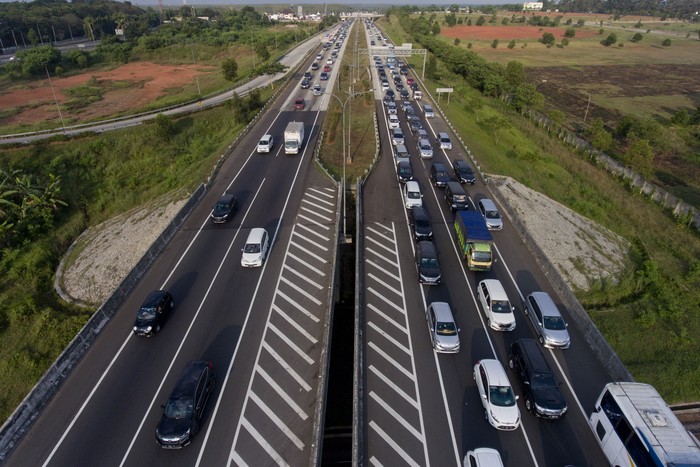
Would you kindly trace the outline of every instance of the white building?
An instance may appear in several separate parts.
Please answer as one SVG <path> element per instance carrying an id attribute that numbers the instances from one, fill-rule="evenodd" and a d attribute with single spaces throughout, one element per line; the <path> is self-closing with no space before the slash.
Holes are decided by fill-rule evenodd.
<path id="1" fill-rule="evenodd" d="M 531 11 L 536 10 L 542 10 L 543 8 L 543 2 L 527 2 L 523 4 L 523 10 L 527 10 Z"/>

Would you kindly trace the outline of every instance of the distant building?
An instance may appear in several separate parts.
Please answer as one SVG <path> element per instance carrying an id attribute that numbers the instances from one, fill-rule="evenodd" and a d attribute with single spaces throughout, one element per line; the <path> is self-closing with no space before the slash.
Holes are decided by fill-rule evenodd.
<path id="1" fill-rule="evenodd" d="M 531 10 L 529 11 L 536 10 L 542 10 L 543 8 L 543 2 L 527 2 L 523 4 L 523 10 Z"/>

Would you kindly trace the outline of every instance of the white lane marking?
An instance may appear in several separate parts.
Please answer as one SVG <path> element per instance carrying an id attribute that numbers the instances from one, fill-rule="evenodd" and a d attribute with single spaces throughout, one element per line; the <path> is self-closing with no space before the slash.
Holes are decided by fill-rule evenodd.
<path id="1" fill-rule="evenodd" d="M 228 464 L 231 465 L 231 462 L 232 463 L 238 467 L 249 467 L 249 466 L 235 451 L 229 460 Z"/>
<path id="2" fill-rule="evenodd" d="M 367 324 L 368 327 L 374 329 L 378 334 L 391 343 L 397 348 L 405 353 L 405 354 L 410 355 L 410 351 L 405 345 L 394 338 L 386 332 L 379 326 L 372 321 L 368 321 Z"/>
<path id="3" fill-rule="evenodd" d="M 416 467 L 420 467 L 420 465 L 416 462 L 402 449 L 372 420 L 369 425 L 397 454 L 401 457 L 406 464 Z"/>
<path id="4" fill-rule="evenodd" d="M 318 255 L 312 251 L 302 246 L 298 243 L 291 241 L 291 245 L 307 254 L 309 256 L 316 259 L 318 261 L 323 264 L 328 263 L 327 259 L 323 257 Z"/>
<path id="5" fill-rule="evenodd" d="M 312 195 L 308 193 L 307 192 L 306 197 L 327 205 L 330 206 L 335 206 L 335 202 L 334 204 L 333 202 L 328 200 L 322 199 L 320 197 Z M 326 195 L 324 194 L 324 196 L 328 196 Z"/>
<path id="6" fill-rule="evenodd" d="M 287 313 L 277 306 L 278 305 L 273 304 L 273 309 L 301 334 L 308 339 L 311 343 L 315 344 L 319 341 L 298 323 L 290 317 Z"/>
<path id="7" fill-rule="evenodd" d="M 299 219 L 303 219 L 309 223 L 314 225 L 325 230 L 330 230 L 330 227 L 326 225 L 320 223 L 314 219 L 311 218 L 301 214 L 297 214 L 299 215 L 297 216 Z"/>
<path id="8" fill-rule="evenodd" d="M 418 401 L 413 398 L 390 379 L 386 376 L 373 365 L 369 365 L 369 370 L 373 373 L 392 390 L 410 404 L 418 411 L 420 411 L 420 407 Z"/>
<path id="9" fill-rule="evenodd" d="M 319 290 L 323 290 L 324 286 L 317 283 L 312 280 L 306 276 L 297 271 L 296 269 L 292 268 L 285 263 L 283 266 L 283 270 L 291 273 L 307 283 L 309 285 Z"/>
<path id="10" fill-rule="evenodd" d="M 295 231 L 292 233 L 292 237 L 295 241 L 292 243 L 296 246 L 300 246 L 303 242 L 307 243 L 316 248 L 325 252 L 329 251 L 329 248 L 317 242 L 312 239 L 305 236 Z M 323 262 L 327 262 L 325 259 Z"/>
<path id="11" fill-rule="evenodd" d="M 266 440 L 244 416 L 241 423 L 250 434 L 273 460 L 280 466 L 289 466 L 289 465 Z M 228 458 L 231 459 L 232 455 Z"/>
<path id="12" fill-rule="evenodd" d="M 185 333 L 181 339 L 180 343 L 167 368 L 164 375 L 149 404 L 149 408 L 145 412 L 139 425 L 131 440 L 129 445 L 120 463 L 120 467 L 124 465 L 135 443 L 137 438 L 145 423 L 149 413 L 155 405 L 156 401 L 165 381 L 181 351 L 206 301 L 230 253 L 240 230 L 239 228 L 232 239 L 202 299 Z M 264 178 L 251 202 L 251 208 L 261 190 L 265 180 Z M 249 208 L 241 222 L 243 223 L 251 209 Z"/>
<path id="13" fill-rule="evenodd" d="M 288 257 L 293 259 L 300 263 L 307 268 L 317 273 L 319 275 L 324 276 L 327 274 L 323 271 L 313 266 L 299 257 L 295 255 L 292 253 L 288 253 L 287 255 Z"/>
<path id="14" fill-rule="evenodd" d="M 395 320 L 385 313 L 380 309 L 372 304 L 368 302 L 367 307 L 376 313 L 381 317 L 385 319 L 385 321 L 393 325 L 396 329 L 401 331 L 406 335 L 405 320 L 404 323 L 400 323 Z M 405 318 L 405 314 L 401 316 Z"/>
<path id="15" fill-rule="evenodd" d="M 397 421 L 409 432 L 416 438 L 421 441 L 422 436 L 410 423 L 388 404 L 377 395 L 374 391 L 370 391 L 370 397 L 374 400 L 390 415 Z"/>
<path id="16" fill-rule="evenodd" d="M 391 285 L 381 279 L 377 276 L 369 272 L 368 277 L 368 278 L 372 279 L 379 285 L 381 285 L 385 287 L 388 291 L 393 292 L 400 296 L 402 294 L 402 290 L 401 289 Z"/>
<path id="17" fill-rule="evenodd" d="M 394 253 L 395 251 L 376 240 L 372 237 L 367 237 L 365 238 L 381 248 L 387 251 L 387 252 Z M 384 255 L 379 255 L 380 257 Z"/>
<path id="18" fill-rule="evenodd" d="M 371 260 L 372 259 L 367 259 L 366 258 L 365 263 L 369 264 L 380 270 L 383 274 L 388 276 L 392 278 L 393 279 L 398 280 L 398 276 L 392 272 L 387 269 L 382 267 L 377 263 Z"/>
<path id="19" fill-rule="evenodd" d="M 319 233 L 303 224 L 296 224 L 295 227 L 297 227 L 307 231 L 309 234 L 314 235 L 327 242 L 331 240 L 331 238 L 325 236 Z"/>
<path id="20" fill-rule="evenodd" d="M 225 390 L 228 381 L 231 375 L 233 367 L 242 339 L 240 337 L 237 342 L 229 363 L 219 396 L 212 415 L 212 419 L 207 428 L 196 462 L 195 467 L 199 467 L 213 427 Z M 251 316 L 256 297 L 261 285 L 265 270 L 269 262 L 266 261 L 257 283 L 254 294 L 251 300 L 240 334 L 241 336 L 245 335 L 248 323 Z M 287 191 L 287 197 L 280 213 L 278 224 L 272 239 L 272 244 L 274 244 L 278 234 L 280 226 L 294 189 L 291 189 Z M 305 145 L 303 150 L 294 176 L 290 186 L 294 187 L 299 175 L 305 155 L 309 145 Z M 240 428 L 239 423 L 231 446 L 230 453 L 234 448 Z M 319 114 L 317 113 L 313 123 L 309 138 L 313 136 L 313 128 L 315 127 Z M 268 311 L 267 323 L 269 322 L 272 311 L 272 306 Z M 261 348 L 259 345 L 256 363 L 260 357 Z M 253 378 L 251 377 L 249 382 L 248 391 L 250 391 Z M 243 414 L 247 403 L 246 397 L 241 414 Z"/>
<path id="21" fill-rule="evenodd" d="M 314 360 L 305 352 L 299 347 L 285 334 L 275 326 L 271 322 L 268 328 L 272 331 L 292 349 L 310 365 L 314 363 Z"/>
<path id="22" fill-rule="evenodd" d="M 311 390 L 311 386 L 307 383 L 301 375 L 294 370 L 291 365 L 287 363 L 284 359 L 268 342 L 264 340 L 262 346 L 273 358 L 279 365 L 282 368 L 307 392 Z"/>
<path id="23" fill-rule="evenodd" d="M 367 290 L 381 300 L 396 310 L 402 313 L 405 313 L 405 309 L 395 304 L 382 295 L 382 294 L 371 287 L 368 287 Z M 402 297 L 404 297 L 403 293 L 398 294 Z"/>
<path id="24" fill-rule="evenodd" d="M 305 297 L 310 300 L 317 305 L 321 305 L 322 302 L 302 288 L 297 285 L 285 277 L 281 275 L 281 281 L 289 286 L 297 292 Z"/>
<path id="25" fill-rule="evenodd" d="M 268 417 L 296 446 L 299 450 L 303 450 L 305 446 L 301 439 L 287 427 L 281 419 L 277 416 L 275 412 L 268 407 L 263 400 L 254 393 L 251 393 L 251 397 L 253 401 Z"/>
<path id="26" fill-rule="evenodd" d="M 369 461 L 372 465 L 379 467 L 383 467 L 383 464 L 377 460 L 374 456 L 372 456 Z"/>
<path id="27" fill-rule="evenodd" d="M 277 290 L 277 295 L 281 297 L 286 301 L 292 305 L 298 310 L 311 319 L 316 323 L 317 323 L 321 320 L 309 311 L 308 311 L 298 303 L 282 292 Z"/>
<path id="28" fill-rule="evenodd" d="M 388 236 L 384 233 L 370 226 L 366 228 L 366 230 L 375 234 L 379 236 L 392 243 L 394 243 L 396 238 L 392 238 Z"/>
<path id="29" fill-rule="evenodd" d="M 300 418 L 304 421 L 308 419 L 308 415 L 306 413 L 287 393 L 262 367 L 257 367 L 256 372 L 262 376 L 268 384 Z"/>
<path id="30" fill-rule="evenodd" d="M 332 209 L 328 208 L 324 206 L 321 206 L 305 198 L 305 199 L 302 200 L 302 204 L 306 204 L 310 205 L 313 209 L 321 210 L 328 213 L 334 214 L 336 212 Z M 303 208 L 304 209 L 308 211 L 311 209 Z M 313 212 L 315 211 L 311 211 L 309 212 Z M 329 221 L 332 219 L 328 219 Z"/>
<path id="31" fill-rule="evenodd" d="M 335 189 L 330 188 L 326 188 L 325 190 L 326 191 L 317 189 L 317 188 L 312 187 L 308 190 L 317 193 L 321 195 L 330 199 L 334 199 L 335 197 Z M 328 193 L 325 192 L 327 191 Z"/>
<path id="32" fill-rule="evenodd" d="M 316 210 L 311 209 L 304 206 L 301 206 L 299 210 L 304 211 L 308 213 L 324 220 L 329 223 L 333 220 L 333 218 L 326 216 L 325 216 L 321 214 Z"/>
<path id="33" fill-rule="evenodd" d="M 395 267 L 398 268 L 399 266 L 398 262 L 395 261 L 390 259 L 389 258 L 370 247 L 365 247 L 366 252 L 370 253 L 376 256 L 381 260 L 386 262 Z"/>
<path id="34" fill-rule="evenodd" d="M 378 346 L 372 341 L 368 343 L 368 346 L 374 350 L 389 363 L 411 380 L 415 382 L 415 376 L 403 366 L 385 352 Z"/>

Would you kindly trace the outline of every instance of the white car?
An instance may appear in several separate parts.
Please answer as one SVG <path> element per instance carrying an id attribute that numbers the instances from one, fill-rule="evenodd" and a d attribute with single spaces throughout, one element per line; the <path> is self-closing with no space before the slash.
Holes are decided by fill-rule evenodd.
<path id="1" fill-rule="evenodd" d="M 326 60 L 326 64 L 329 65 L 333 65 L 334 62 L 332 58 L 330 58 Z"/>
<path id="2" fill-rule="evenodd" d="M 388 125 L 390 129 L 399 128 L 400 124 L 399 117 L 395 114 L 389 114 L 388 117 Z"/>
<path id="3" fill-rule="evenodd" d="M 465 455 L 463 462 L 463 467 L 503 467 L 502 458 L 497 450 L 490 448 L 476 448 Z"/>
<path id="4" fill-rule="evenodd" d="M 320 85 L 318 83 L 314 85 L 313 90 L 313 94 L 314 96 L 318 96 L 322 95 L 322 89 Z"/>
<path id="5" fill-rule="evenodd" d="M 269 134 L 265 134 L 260 140 L 257 146 L 257 153 L 269 153 L 273 149 L 274 145 L 274 140 L 273 136 Z"/>
<path id="6" fill-rule="evenodd" d="M 266 230 L 263 228 L 254 228 L 250 231 L 242 252 L 241 265 L 244 267 L 261 267 L 263 264 L 269 252 L 269 237 Z"/>
<path id="7" fill-rule="evenodd" d="M 487 321 L 488 326 L 497 331 L 511 331 L 515 329 L 516 325 L 514 310 L 500 281 L 495 279 L 487 279 L 480 281 L 477 287 L 477 292 L 478 300 L 484 311 Z"/>
<path id="8" fill-rule="evenodd" d="M 422 194 L 418 182 L 414 181 L 409 181 L 404 184 L 403 189 L 403 193 L 404 203 L 406 208 L 410 209 L 415 206 L 422 207 Z"/>
<path id="9" fill-rule="evenodd" d="M 485 359 L 477 362 L 474 367 L 473 374 L 486 417 L 490 424 L 499 430 L 510 431 L 517 429 L 520 424 L 520 414 L 517 402 L 518 397 L 514 393 L 505 371 L 500 362 L 494 359 Z"/>

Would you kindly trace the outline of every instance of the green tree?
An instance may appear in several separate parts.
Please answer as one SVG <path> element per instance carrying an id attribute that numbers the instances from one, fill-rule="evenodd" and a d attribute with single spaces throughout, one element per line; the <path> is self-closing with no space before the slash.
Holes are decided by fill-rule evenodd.
<path id="1" fill-rule="evenodd" d="M 515 88 L 518 86 L 527 82 L 527 77 L 524 66 L 521 62 L 515 61 L 511 61 L 507 63 L 505 71 L 506 78 L 511 88 Z"/>
<path id="2" fill-rule="evenodd" d="M 629 147 L 624 156 L 625 162 L 629 167 L 646 177 L 650 176 L 653 166 L 653 161 L 654 157 L 652 148 L 649 142 L 644 139 L 637 139 Z"/>
<path id="3" fill-rule="evenodd" d="M 643 35 L 641 33 L 637 32 L 638 33 L 635 33 L 631 40 L 631 41 L 635 43 L 640 41 L 643 39 Z"/>
<path id="4" fill-rule="evenodd" d="M 438 80 L 439 76 L 437 73 L 437 60 L 434 55 L 430 55 L 426 63 L 426 74 L 430 79 L 434 80 Z"/>
<path id="5" fill-rule="evenodd" d="M 514 49 L 516 45 L 516 44 L 515 40 L 511 40 L 507 47 L 509 49 Z"/>
<path id="6" fill-rule="evenodd" d="M 603 45 L 608 46 L 614 45 L 617 41 L 617 35 L 613 33 L 611 33 L 606 39 L 601 42 Z"/>
<path id="7" fill-rule="evenodd" d="M 235 59 L 231 58 L 227 58 L 222 61 L 221 65 L 222 71 L 224 78 L 228 81 L 233 81 L 236 79 L 238 70 L 238 64 Z"/>
<path id="8" fill-rule="evenodd" d="M 482 15 L 481 17 L 480 15 L 476 22 L 477 27 L 478 26 L 481 26 L 485 24 L 486 20 L 484 16 Z"/>
<path id="9" fill-rule="evenodd" d="M 593 147 L 602 151 L 607 151 L 612 147 L 613 141 L 612 135 L 605 129 L 604 124 L 601 118 L 596 118 L 586 132 L 590 140 L 590 142 Z"/>
<path id="10" fill-rule="evenodd" d="M 46 69 L 54 70 L 56 66 L 60 64 L 62 59 L 61 53 L 58 49 L 51 46 L 37 46 L 17 53 L 17 58 L 21 64 L 22 74 L 26 77 L 46 76 Z"/>
<path id="11" fill-rule="evenodd" d="M 571 27 L 566 29 L 564 34 L 566 38 L 571 38 L 575 37 L 576 32 L 575 28 Z"/>
<path id="12" fill-rule="evenodd" d="M 491 44 L 491 47 L 495 49 L 498 47 L 499 41 L 498 39 L 494 39 Z"/>
<path id="13" fill-rule="evenodd" d="M 461 42 L 460 38 L 455 38 L 454 41 L 454 46 L 459 46 L 459 45 Z"/>
<path id="14" fill-rule="evenodd" d="M 161 113 L 156 116 L 154 120 L 155 124 L 156 132 L 158 136 L 165 140 L 169 140 L 174 135 L 175 129 L 174 124 L 171 117 L 170 117 Z"/>
<path id="15" fill-rule="evenodd" d="M 582 18 L 578 20 L 576 26 L 579 27 L 583 27 L 585 24 L 585 20 Z"/>
<path id="16" fill-rule="evenodd" d="M 467 21 L 467 26 L 472 26 L 472 21 L 470 17 Z M 700 33 L 699 34 L 700 36 Z"/>
<path id="17" fill-rule="evenodd" d="M 541 42 L 547 46 L 551 46 L 555 44 L 556 40 L 554 35 L 550 32 L 545 32 L 542 37 Z"/>
<path id="18" fill-rule="evenodd" d="M 431 29 L 432 34 L 436 36 L 439 35 L 440 35 L 441 30 L 439 24 L 436 22 L 434 22 Z"/>
<path id="19" fill-rule="evenodd" d="M 454 13 L 450 13 L 445 16 L 445 22 L 449 27 L 453 27 L 457 23 L 457 19 Z"/>
<path id="20" fill-rule="evenodd" d="M 662 46 L 666 47 L 670 47 L 672 44 L 672 40 L 669 38 L 667 38 L 662 41 Z"/>
<path id="21" fill-rule="evenodd" d="M 268 60 L 269 60 L 270 56 L 270 52 L 269 52 L 266 44 L 262 42 L 257 42 L 255 48 L 255 52 L 259 59 L 263 61 L 264 62 Z"/>

